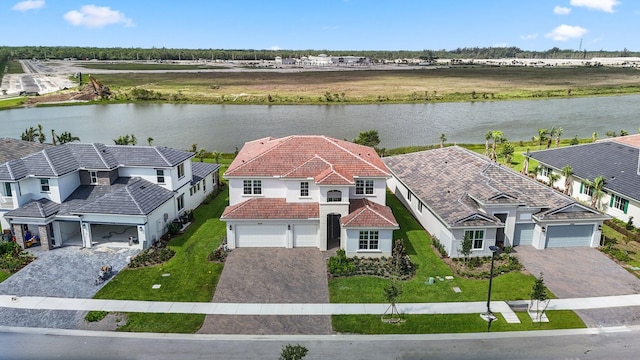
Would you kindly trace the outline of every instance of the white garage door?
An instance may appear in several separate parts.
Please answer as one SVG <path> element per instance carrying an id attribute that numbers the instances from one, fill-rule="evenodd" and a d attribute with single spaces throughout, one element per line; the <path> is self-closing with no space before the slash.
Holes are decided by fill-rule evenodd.
<path id="1" fill-rule="evenodd" d="M 286 225 L 266 225 L 236 225 L 236 247 L 286 247 Z"/>
<path id="2" fill-rule="evenodd" d="M 294 234 L 293 232 L 294 240 L 293 247 L 318 247 L 317 242 L 318 237 L 317 230 L 317 225 L 313 224 L 309 224 L 301 225 L 303 224 L 294 225 Z"/>
<path id="3" fill-rule="evenodd" d="M 562 226 L 547 226 L 547 238 L 546 247 L 550 248 L 553 247 L 567 247 L 586 246 L 590 246 L 592 236 L 594 227 L 593 225 L 566 225 Z"/>
<path id="4" fill-rule="evenodd" d="M 524 245 L 531 245 L 532 243 L 533 236 L 535 225 L 536 224 L 531 223 L 527 224 L 516 224 L 515 227 L 514 233 L 513 246 Z"/>

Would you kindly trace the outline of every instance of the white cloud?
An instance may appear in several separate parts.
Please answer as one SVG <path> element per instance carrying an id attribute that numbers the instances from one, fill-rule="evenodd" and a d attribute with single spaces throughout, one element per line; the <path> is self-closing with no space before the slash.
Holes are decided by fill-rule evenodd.
<path id="1" fill-rule="evenodd" d="M 281 47 L 277 45 L 274 45 L 270 47 L 270 50 L 276 51 L 278 50 L 282 50 L 282 48 Z"/>
<path id="2" fill-rule="evenodd" d="M 529 40 L 536 39 L 538 37 L 538 33 L 533 33 L 535 34 L 531 34 L 521 35 L 520 38 L 525 40 Z"/>
<path id="3" fill-rule="evenodd" d="M 93 5 L 83 5 L 80 10 L 73 10 L 68 12 L 64 15 L 64 19 L 74 26 L 83 26 L 91 28 L 101 28 L 111 24 L 122 23 L 126 26 L 134 26 L 133 21 L 129 18 L 125 17 L 125 15 L 116 10 L 112 10 L 108 7 L 101 7 Z"/>
<path id="4" fill-rule="evenodd" d="M 606 12 L 611 13 L 615 12 L 614 7 L 621 3 L 617 0 L 571 0 L 570 3 L 572 6 L 579 7 L 585 7 L 590 9 L 602 11 Z"/>
<path id="5" fill-rule="evenodd" d="M 581 37 L 589 31 L 579 26 L 572 26 L 564 24 L 559 26 L 554 29 L 549 33 L 544 36 L 552 39 L 556 41 L 566 41 L 573 38 L 577 38 Z"/>
<path id="6" fill-rule="evenodd" d="M 571 8 L 559 6 L 555 6 L 553 12 L 558 15 L 566 15 L 570 14 L 571 10 Z"/>
<path id="7" fill-rule="evenodd" d="M 25 12 L 29 10 L 37 9 L 41 8 L 45 6 L 45 1 L 41 0 L 26 0 L 15 4 L 12 8 L 12 10 L 21 11 L 21 12 Z"/>

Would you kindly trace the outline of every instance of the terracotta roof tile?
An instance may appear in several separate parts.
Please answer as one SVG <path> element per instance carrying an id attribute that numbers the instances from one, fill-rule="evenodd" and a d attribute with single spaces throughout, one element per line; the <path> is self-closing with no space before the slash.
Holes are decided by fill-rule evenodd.
<path id="1" fill-rule="evenodd" d="M 339 176 L 321 177 L 325 184 L 334 184 L 330 181 L 337 181 L 337 184 L 352 184 L 355 177 L 389 177 L 390 173 L 385 165 L 373 148 L 323 136 L 313 135 L 294 135 L 277 139 L 269 137 L 249 142 L 245 144 L 225 173 L 225 177 L 254 176 L 282 177 L 287 178 L 315 178 L 321 174 L 328 173 L 328 168 Z"/>
<path id="2" fill-rule="evenodd" d="M 311 219 L 319 217 L 319 205 L 315 202 L 288 202 L 283 198 L 253 198 L 235 205 L 226 207 L 220 219 Z"/>
<path id="3" fill-rule="evenodd" d="M 347 227 L 390 227 L 395 228 L 399 226 L 390 208 L 370 201 L 366 199 L 352 199 L 350 205 L 350 213 L 347 215 L 341 218 L 341 225 Z"/>

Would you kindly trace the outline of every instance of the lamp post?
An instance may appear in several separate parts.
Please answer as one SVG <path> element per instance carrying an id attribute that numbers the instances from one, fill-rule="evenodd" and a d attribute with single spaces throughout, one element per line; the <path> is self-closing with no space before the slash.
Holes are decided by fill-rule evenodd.
<path id="1" fill-rule="evenodd" d="M 492 282 L 493 275 L 494 269 L 494 264 L 496 252 L 500 249 L 494 245 L 489 247 L 492 253 L 490 273 L 488 290 L 487 301 L 487 312 L 481 316 L 488 322 L 488 332 L 490 329 L 492 321 L 496 320 L 496 317 L 491 310 L 490 305 L 491 298 Z"/>

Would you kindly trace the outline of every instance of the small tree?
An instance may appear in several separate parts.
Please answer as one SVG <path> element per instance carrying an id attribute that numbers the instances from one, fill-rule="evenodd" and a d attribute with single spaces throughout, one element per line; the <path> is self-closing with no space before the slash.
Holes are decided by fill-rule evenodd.
<path id="1" fill-rule="evenodd" d="M 549 303 L 549 300 L 545 285 L 544 284 L 543 275 L 544 274 L 540 273 L 540 277 L 536 279 L 532 288 L 530 296 L 531 296 L 531 302 L 529 310 L 531 311 L 535 311 L 537 321 L 540 322 L 545 311 Z"/>
<path id="2" fill-rule="evenodd" d="M 440 135 L 440 147 L 443 148 L 445 143 L 447 139 L 446 134 L 442 133 Z"/>
<path id="3" fill-rule="evenodd" d="M 505 164 L 509 165 L 510 167 L 512 158 L 515 149 L 514 145 L 508 142 L 507 142 L 503 144 L 501 155 L 504 157 Z"/>
<path id="4" fill-rule="evenodd" d="M 151 146 L 152 146 L 152 144 L 154 140 L 154 138 L 152 137 L 148 137 L 147 140 L 148 145 Z"/>
<path id="5" fill-rule="evenodd" d="M 465 265 L 466 267 L 468 263 L 467 261 L 472 251 L 473 242 L 468 233 L 466 231 L 465 234 L 461 244 L 461 249 L 459 250 L 461 254 L 462 254 L 464 258 Z"/>
<path id="6" fill-rule="evenodd" d="M 306 355 L 309 350 L 305 347 L 298 344 L 294 345 L 287 344 L 289 345 L 283 346 L 283 348 L 279 360 L 299 360 L 303 359 Z"/>
<path id="7" fill-rule="evenodd" d="M 358 137 L 353 140 L 354 143 L 362 145 L 369 146 L 374 148 L 378 146 L 380 142 L 379 134 L 377 130 L 370 130 L 365 132 L 361 132 Z"/>
<path id="8" fill-rule="evenodd" d="M 394 248 L 392 263 L 393 267 L 391 276 L 388 284 L 383 288 L 385 298 L 390 304 L 386 311 L 382 315 L 381 319 L 383 322 L 398 323 L 402 321 L 402 320 L 396 306 L 396 302 L 402 293 L 402 285 L 399 278 L 400 274 L 400 268 L 402 265 L 403 258 L 406 257 L 406 251 L 402 242 L 402 240 L 396 240 L 396 244 Z"/>

